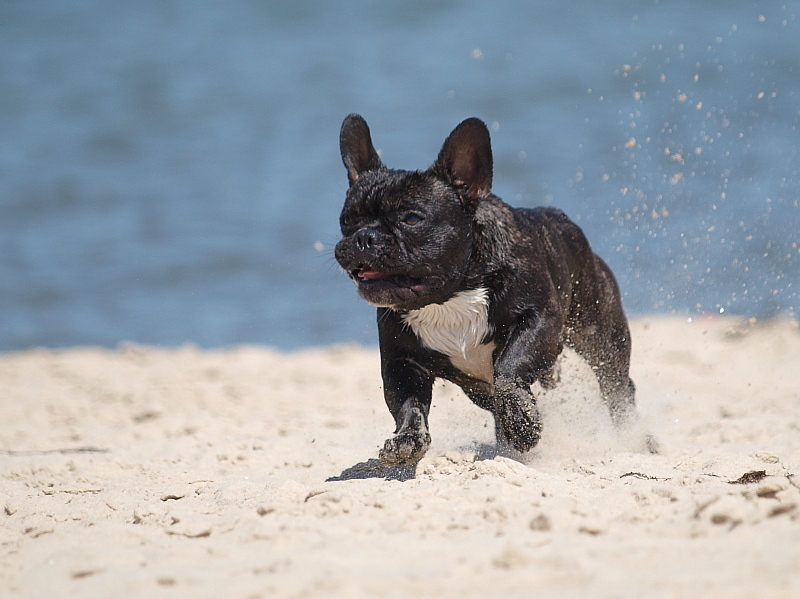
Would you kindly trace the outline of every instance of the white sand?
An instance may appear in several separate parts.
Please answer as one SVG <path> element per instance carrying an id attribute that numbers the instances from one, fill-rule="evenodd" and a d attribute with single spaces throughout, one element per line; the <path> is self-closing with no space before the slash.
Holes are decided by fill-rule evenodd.
<path id="1" fill-rule="evenodd" d="M 634 375 L 643 422 L 662 444 L 661 455 L 638 454 L 636 434 L 618 438 L 601 403 L 590 371 L 575 356 L 565 356 L 561 387 L 539 399 L 546 426 L 540 447 L 520 460 L 497 454 L 489 418 L 450 385 L 437 385 L 431 417 L 433 447 L 416 469 L 383 469 L 374 457 L 393 426 L 381 396 L 377 351 L 333 347 L 287 355 L 252 346 L 221 351 L 125 347 L 116 352 L 85 348 L 0 355 L 0 577 L 1 597 L 666 597 L 800 597 L 800 331 L 794 322 L 780 321 L 752 326 L 725 319 L 647 318 L 634 321 Z M 764 479 L 748 484 L 729 484 L 751 471 L 766 471 Z"/>

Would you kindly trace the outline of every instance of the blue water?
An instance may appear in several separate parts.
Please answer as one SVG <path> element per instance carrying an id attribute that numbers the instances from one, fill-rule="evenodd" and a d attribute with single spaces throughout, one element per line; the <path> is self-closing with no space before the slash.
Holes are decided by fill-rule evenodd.
<path id="1" fill-rule="evenodd" d="M 0 350 L 123 342 L 170 345 L 192 342 L 207 347 L 259 342 L 287 349 L 321 344 L 377 341 L 373 315 L 331 256 L 347 180 L 338 153 L 338 128 L 346 113 L 362 112 L 387 165 L 401 168 L 427 168 L 449 131 L 468 115 L 483 118 L 492 130 L 496 169 L 494 191 L 513 205 L 558 205 L 577 221 L 618 275 L 628 313 L 727 313 L 760 317 L 800 313 L 800 2 L 606 0 L 541 1 L 259 2 L 9 0 L 0 3 Z"/>

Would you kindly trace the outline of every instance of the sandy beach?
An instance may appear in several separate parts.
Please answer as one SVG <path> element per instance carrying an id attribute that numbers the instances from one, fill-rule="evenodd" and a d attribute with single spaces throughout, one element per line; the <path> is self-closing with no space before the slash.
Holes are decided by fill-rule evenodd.
<path id="1" fill-rule="evenodd" d="M 382 400 L 377 350 L 354 347 L 321 348 L 287 354 L 256 346 L 207 351 L 191 347 L 165 349 L 127 345 L 113 351 L 101 349 L 37 350 L 0 355 L 0 594 L 4 597 L 615 597 L 798 597 L 800 588 L 800 328 L 790 320 L 751 322 L 725 318 L 641 317 L 633 320 L 633 377 L 637 384 L 641 424 L 623 435 L 614 431 L 589 368 L 571 353 L 563 357 L 561 386 L 540 396 L 545 431 L 540 446 L 524 457 L 497 451 L 490 418 L 449 384 L 437 384 L 431 415 L 432 451 L 414 468 L 383 468 L 375 457 L 394 426 Z M 650 431 L 660 444 L 660 455 L 640 452 L 642 432 Z"/>

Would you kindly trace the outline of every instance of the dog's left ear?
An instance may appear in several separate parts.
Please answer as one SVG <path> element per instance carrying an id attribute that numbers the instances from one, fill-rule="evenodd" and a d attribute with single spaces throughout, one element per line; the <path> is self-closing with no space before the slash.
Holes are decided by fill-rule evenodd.
<path id="1" fill-rule="evenodd" d="M 473 201 L 487 197 L 490 193 L 492 184 L 493 164 L 490 136 L 486 126 L 479 118 L 469 118 L 458 125 L 446 139 L 431 170 L 438 176 L 462 193 L 465 199 Z"/>

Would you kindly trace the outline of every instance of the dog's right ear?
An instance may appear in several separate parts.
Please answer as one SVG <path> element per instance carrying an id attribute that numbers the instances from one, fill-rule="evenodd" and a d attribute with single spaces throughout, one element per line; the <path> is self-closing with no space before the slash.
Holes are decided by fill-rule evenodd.
<path id="1" fill-rule="evenodd" d="M 379 156 L 372 143 L 369 127 L 363 117 L 357 114 L 351 114 L 344 119 L 340 132 L 340 149 L 343 162 L 346 167 L 350 186 L 354 185 L 362 173 L 373 170 L 379 170 L 385 168 Z"/>

